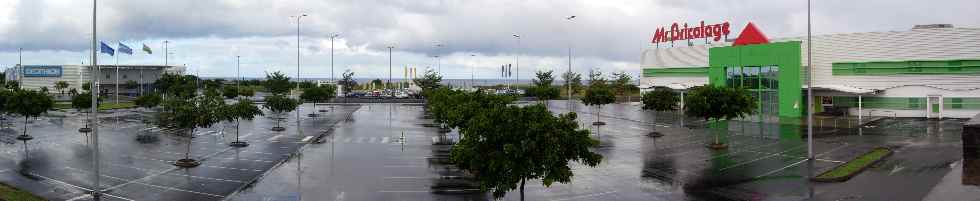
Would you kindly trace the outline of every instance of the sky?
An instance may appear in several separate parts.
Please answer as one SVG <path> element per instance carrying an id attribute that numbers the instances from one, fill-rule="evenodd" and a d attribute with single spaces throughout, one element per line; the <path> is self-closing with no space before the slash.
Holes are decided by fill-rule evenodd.
<path id="1" fill-rule="evenodd" d="M 266 72 L 281 71 L 292 77 L 296 76 L 297 53 L 297 15 L 308 14 L 299 20 L 299 50 L 300 78 L 330 78 L 331 74 L 339 78 L 344 71 L 351 70 L 358 78 L 386 78 L 389 74 L 389 48 L 394 78 L 401 78 L 405 66 L 416 67 L 420 75 L 427 67 L 439 71 L 449 79 L 500 79 L 500 65 L 519 63 L 518 75 L 522 79 L 531 78 L 536 70 L 566 72 L 571 51 L 572 72 L 586 73 L 592 68 L 602 72 L 625 72 L 637 76 L 640 72 L 639 61 L 642 50 L 653 46 L 650 42 L 656 29 L 675 22 L 695 24 L 703 20 L 707 24 L 730 22 L 734 38 L 748 22 L 752 22 L 771 38 L 803 36 L 807 31 L 806 1 L 768 0 L 400 0 L 99 0 L 97 38 L 113 46 L 121 42 L 133 48 L 135 54 L 115 57 L 99 54 L 99 64 L 151 64 L 164 65 L 164 41 L 168 41 L 169 64 L 187 65 L 189 72 L 208 77 L 234 77 L 236 73 L 236 56 L 240 56 L 241 72 L 245 77 L 263 77 Z M 0 67 L 5 68 L 18 64 L 18 49 L 23 48 L 22 58 L 25 65 L 89 63 L 92 27 L 92 0 L 0 0 Z M 917 24 L 952 24 L 957 27 L 980 27 L 980 0 L 935 0 L 931 1 L 897 0 L 817 0 L 812 5 L 812 33 L 821 34 L 906 30 Z M 144 43 L 154 50 L 152 56 L 139 51 Z M 333 73 L 331 73 L 331 48 L 333 52 Z M 333 34 L 340 35 L 331 42 Z"/>

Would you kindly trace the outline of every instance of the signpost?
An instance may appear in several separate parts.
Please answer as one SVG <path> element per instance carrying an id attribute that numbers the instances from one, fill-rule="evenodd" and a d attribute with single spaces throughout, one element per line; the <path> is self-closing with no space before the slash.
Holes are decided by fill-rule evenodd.
<path id="1" fill-rule="evenodd" d="M 62 66 L 45 66 L 32 65 L 28 66 L 23 66 L 23 77 L 61 77 L 63 72 Z"/>
<path id="2" fill-rule="evenodd" d="M 717 24 L 710 24 L 706 25 L 702 20 L 700 24 L 696 24 L 690 27 L 687 23 L 680 24 L 676 22 L 671 25 L 669 29 L 665 27 L 657 28 L 651 43 L 658 44 L 662 42 L 671 42 L 679 40 L 702 39 L 712 39 L 715 41 L 721 40 L 723 35 L 727 40 L 727 37 L 730 32 L 730 22 L 725 22 Z"/>

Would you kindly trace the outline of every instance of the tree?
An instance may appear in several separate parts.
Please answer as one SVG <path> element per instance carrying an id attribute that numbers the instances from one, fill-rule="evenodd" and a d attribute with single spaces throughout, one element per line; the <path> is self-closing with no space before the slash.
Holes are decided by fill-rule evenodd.
<path id="1" fill-rule="evenodd" d="M 588 130 L 579 130 L 575 113 L 562 114 L 556 117 L 542 105 L 534 105 L 526 107 L 508 106 L 497 106 L 478 114 L 471 119 L 469 125 L 461 130 L 465 137 L 451 149 L 451 159 L 459 167 L 475 175 L 483 191 L 492 191 L 495 198 L 504 197 L 507 191 L 520 188 L 521 200 L 524 200 L 524 188 L 527 180 L 542 179 L 542 185 L 549 186 L 555 182 L 568 183 L 574 175 L 569 165 L 570 160 L 594 167 L 601 162 L 602 156 L 589 150 L 598 145 L 598 141 L 591 139 Z"/>
<path id="2" fill-rule="evenodd" d="M 151 93 L 144 95 L 140 96 L 135 99 L 134 103 L 141 108 L 148 109 L 156 107 L 162 103 L 162 97 L 156 93 Z M 157 140 L 156 136 L 150 135 L 146 135 L 146 132 L 140 132 L 137 136 L 137 141 L 142 142 L 152 142 Z M 143 115 L 139 115 L 141 122 L 145 123 L 143 120 Z"/>
<path id="3" fill-rule="evenodd" d="M 287 113 L 295 110 L 298 106 L 300 104 L 298 100 L 293 99 L 289 98 L 282 94 L 277 94 L 266 98 L 266 102 L 263 107 L 280 116 L 284 113 Z M 276 118 L 276 126 L 271 129 L 277 131 L 282 131 L 286 129 L 280 126 L 280 123 L 283 118 L 279 117 L 280 118 Z"/>
<path id="4" fill-rule="evenodd" d="M 600 121 L 599 117 L 601 116 L 600 111 L 602 105 L 609 104 L 615 102 L 615 96 L 612 91 L 608 85 L 606 80 L 602 77 L 600 72 L 590 72 L 590 85 L 586 90 L 582 101 L 585 105 L 592 106 L 596 106 L 597 109 L 594 115 L 596 116 L 596 122 L 593 123 L 593 125 L 604 125 L 605 123 Z"/>
<path id="5" fill-rule="evenodd" d="M 557 98 L 560 96 L 560 90 L 556 87 L 552 85 L 554 81 L 553 71 L 537 71 L 536 74 L 536 78 L 532 80 L 533 86 L 528 91 L 531 96 L 537 97 L 538 100 L 549 100 Z"/>
<path id="6" fill-rule="evenodd" d="M 630 91 L 632 85 L 631 83 L 632 77 L 628 74 L 624 72 L 619 72 L 617 73 L 613 73 L 613 90 L 614 88 L 616 94 L 621 95 L 623 95 Z"/>
<path id="7" fill-rule="evenodd" d="M 290 84 L 290 79 L 284 74 L 278 71 L 271 74 L 266 73 L 266 79 L 264 82 L 265 87 L 270 93 L 275 94 L 285 94 L 289 92 L 293 85 Z"/>
<path id="8" fill-rule="evenodd" d="M 707 121 L 712 121 L 717 127 L 721 120 L 728 120 L 743 117 L 752 113 L 756 105 L 756 100 L 745 88 L 733 88 L 721 86 L 708 85 L 693 88 L 689 93 L 685 101 L 685 112 L 687 115 L 700 117 Z M 720 137 L 717 132 L 715 135 L 715 142 L 709 146 L 715 149 L 721 149 L 728 147 L 720 141 Z"/>
<path id="9" fill-rule="evenodd" d="M 242 96 L 247 97 L 251 97 L 255 95 L 255 91 L 252 88 L 248 87 L 242 87 L 244 88 L 240 88 L 239 94 Z"/>
<path id="10" fill-rule="evenodd" d="M 13 91 L 0 88 L 0 115 L 6 116 L 6 114 L 10 113 L 12 109 L 8 106 L 8 102 L 13 98 L 16 93 Z M 3 121 L 7 118 L 4 118 L 0 117 L 0 128 L 2 128 L 6 127 L 6 125 Z"/>
<path id="11" fill-rule="evenodd" d="M 39 92 L 43 94 L 47 94 L 49 91 L 49 89 L 45 86 L 43 86 L 39 88 Z"/>
<path id="12" fill-rule="evenodd" d="M 324 102 L 328 101 L 333 98 L 336 93 L 336 88 L 332 85 L 324 85 L 324 86 L 305 88 L 300 96 L 300 99 L 307 101 L 313 102 L 313 107 L 312 112 L 309 116 L 316 116 L 316 107 L 315 109 L 316 104 L 320 102 Z"/>
<path id="13" fill-rule="evenodd" d="M 250 100 L 244 99 L 237 102 L 237 103 L 225 106 L 222 110 L 222 119 L 228 121 L 236 121 L 236 135 L 235 141 L 230 143 L 230 146 L 241 147 L 247 146 L 248 142 L 240 141 L 239 137 L 240 123 L 241 119 L 252 120 L 256 116 L 263 115 L 262 111 Z"/>
<path id="14" fill-rule="evenodd" d="M 380 79 L 375 79 L 371 81 L 370 84 L 371 89 L 377 89 L 379 87 L 383 87 L 384 85 L 383 81 Z"/>
<path id="15" fill-rule="evenodd" d="M 221 96 L 211 95 L 197 96 L 189 99 L 179 98 L 168 99 L 164 105 L 167 109 L 163 113 L 159 113 L 163 122 L 170 123 L 174 126 L 188 131 L 187 138 L 193 138 L 195 130 L 199 128 L 207 128 L 220 121 L 222 113 L 221 110 L 224 106 L 224 102 Z M 174 164 L 181 167 L 194 167 L 200 164 L 198 161 L 189 157 L 190 150 L 193 140 L 188 139 L 185 157 L 177 160 Z"/>
<path id="16" fill-rule="evenodd" d="M 92 83 L 90 82 L 84 82 L 82 86 L 82 89 L 85 91 L 91 91 L 92 85 Z"/>
<path id="17" fill-rule="evenodd" d="M 423 76 L 421 78 L 417 78 L 413 79 L 414 83 L 421 88 L 421 92 L 422 96 L 428 98 L 430 92 L 441 87 L 442 76 L 438 73 L 431 69 L 427 69 Z"/>
<path id="18" fill-rule="evenodd" d="M 17 81 L 13 80 L 8 80 L 10 81 L 6 81 L 4 87 L 7 89 L 12 90 L 19 89 L 20 87 L 19 83 Z"/>
<path id="19" fill-rule="evenodd" d="M 56 90 L 57 90 L 61 93 L 60 94 L 64 95 L 64 90 L 70 86 L 70 84 L 66 81 L 57 81 L 54 86 Z"/>
<path id="20" fill-rule="evenodd" d="M 77 92 L 76 88 L 71 88 L 69 91 L 69 95 L 72 96 L 74 96 L 78 94 L 78 90 Z"/>
<path id="21" fill-rule="evenodd" d="M 54 102 L 52 98 L 40 92 L 28 90 L 19 90 L 14 92 L 13 96 L 7 100 L 6 106 L 13 112 L 21 115 L 25 118 L 23 134 L 17 137 L 20 140 L 29 140 L 34 138 L 26 133 L 28 133 L 28 128 L 27 124 L 30 117 L 37 117 L 53 108 Z"/>
<path id="22" fill-rule="evenodd" d="M 576 73 L 572 72 L 565 72 L 567 73 L 563 73 L 562 77 L 566 82 L 563 86 L 562 88 L 567 90 L 569 86 L 567 85 L 571 84 L 572 91 L 570 92 L 574 95 L 575 94 L 579 94 L 579 93 L 583 88 L 581 74 Z"/>
<path id="23" fill-rule="evenodd" d="M 350 70 L 346 70 L 342 75 L 342 79 L 338 82 L 343 88 L 341 89 L 345 98 L 357 85 L 357 83 L 353 78 L 354 73 Z"/>
<path id="24" fill-rule="evenodd" d="M 196 83 L 198 79 L 197 77 L 190 75 L 181 75 L 168 73 L 164 73 L 159 79 L 154 82 L 153 86 L 159 93 L 165 97 L 169 97 L 172 96 L 180 98 L 189 99 L 196 95 L 197 87 Z"/>
<path id="25" fill-rule="evenodd" d="M 667 88 L 658 88 L 653 91 L 642 94 L 642 101 L 643 105 L 642 109 L 647 110 L 654 110 L 655 112 L 653 118 L 653 130 L 647 136 L 659 137 L 663 135 L 656 131 L 656 112 L 675 110 L 675 108 L 679 100 L 677 94 Z"/>
<path id="26" fill-rule="evenodd" d="M 222 95 L 227 99 L 232 99 L 238 97 L 239 95 L 240 89 L 239 91 L 238 87 L 230 86 L 225 86 L 223 89 Z"/>

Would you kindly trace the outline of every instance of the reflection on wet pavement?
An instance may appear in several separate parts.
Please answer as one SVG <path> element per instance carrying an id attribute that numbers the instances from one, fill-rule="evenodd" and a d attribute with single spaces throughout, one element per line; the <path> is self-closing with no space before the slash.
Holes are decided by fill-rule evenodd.
<path id="1" fill-rule="evenodd" d="M 967 177 L 952 176 L 958 168 L 965 175 L 975 174 L 975 160 L 962 160 L 963 119 L 932 120 L 909 118 L 867 118 L 862 122 L 846 119 L 823 118 L 818 122 L 812 163 L 807 162 L 806 131 L 797 122 L 767 123 L 740 121 L 712 124 L 674 112 L 642 111 L 638 105 L 616 104 L 603 107 L 600 112 L 580 104 L 570 105 L 563 101 L 546 102 L 553 112 L 578 112 L 580 126 L 593 132 L 600 145 L 596 150 L 605 160 L 595 168 L 574 164 L 572 183 L 546 186 L 528 181 L 527 200 L 804 200 L 813 194 L 815 200 L 921 200 L 934 192 L 934 186 L 945 184 L 946 177 L 967 183 Z M 329 106 L 328 114 L 316 119 L 304 119 L 298 133 L 293 119 L 283 134 L 268 131 L 275 119 L 260 118 L 242 128 L 242 136 L 253 145 L 243 149 L 229 149 L 226 143 L 235 138 L 223 135 L 235 128 L 220 126 L 198 132 L 193 153 L 197 157 L 207 158 L 202 168 L 176 170 L 165 164 L 183 154 L 181 139 L 162 136 L 157 143 L 136 144 L 133 134 L 144 127 L 132 114 L 117 114 L 122 118 L 103 118 L 104 123 L 120 126 L 106 129 L 107 165 L 103 168 L 105 185 L 114 189 L 110 192 L 126 198 L 167 198 L 189 200 L 493 200 L 487 193 L 478 193 L 479 185 L 450 163 L 449 154 L 452 144 L 460 138 L 457 131 L 442 133 L 423 117 L 423 107 L 418 104 L 338 104 Z M 67 118 L 46 117 L 31 123 L 37 139 L 28 142 L 31 160 L 24 164 L 22 146 L 6 144 L 0 153 L 5 159 L 0 165 L 10 170 L 0 172 L 0 181 L 36 190 L 45 197 L 69 199 L 84 192 L 59 182 L 85 187 L 89 178 L 87 144 L 82 134 L 61 132 L 81 127 L 81 120 L 66 113 Z M 808 174 L 824 172 L 877 146 L 891 147 L 896 154 L 844 183 L 812 183 L 807 181 Z M 728 144 L 728 149 L 716 151 L 705 147 L 720 133 L 719 140 Z M 306 144 L 303 139 L 321 132 L 326 133 L 319 143 Z M 7 142 L 16 128 L 4 130 L 0 141 Z M 33 180 L 20 176 L 23 169 L 29 169 L 28 174 L 46 177 Z M 663 137 L 656 138 L 645 135 L 654 130 L 663 133 Z M 606 126 L 591 126 L 597 117 L 606 122 Z M 502 199 L 515 201 L 517 194 L 513 193 Z M 152 132 L 168 132 L 161 129 L 148 129 Z"/>

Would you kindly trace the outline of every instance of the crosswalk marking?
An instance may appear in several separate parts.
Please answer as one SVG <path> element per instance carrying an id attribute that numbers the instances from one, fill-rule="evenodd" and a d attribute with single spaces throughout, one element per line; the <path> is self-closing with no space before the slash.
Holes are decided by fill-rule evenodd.
<path id="1" fill-rule="evenodd" d="M 381 143 L 385 144 L 389 142 L 390 138 L 391 137 L 383 137 L 381 141 Z"/>
<path id="2" fill-rule="evenodd" d="M 370 143 L 374 143 L 375 142 L 377 138 L 375 137 L 371 137 L 369 141 L 367 142 Z"/>
<path id="3" fill-rule="evenodd" d="M 352 138 L 348 137 L 344 139 L 344 143 L 348 143 L 351 142 Z"/>

